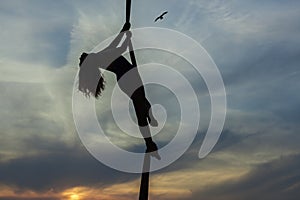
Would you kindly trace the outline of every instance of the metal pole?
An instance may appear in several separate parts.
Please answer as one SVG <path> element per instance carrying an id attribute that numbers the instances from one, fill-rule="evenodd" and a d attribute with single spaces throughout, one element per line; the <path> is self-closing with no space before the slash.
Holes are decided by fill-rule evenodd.
<path id="1" fill-rule="evenodd" d="M 139 196 L 139 200 L 148 200 L 149 184 L 149 180 L 150 162 L 150 155 L 149 153 L 145 153 L 143 167 L 142 175 L 141 180 Z M 130 39 L 129 46 L 129 51 L 132 64 L 132 65 L 136 67 L 137 65 L 137 64 L 133 47 L 131 40 Z M 131 7 L 131 0 L 126 0 L 126 23 L 130 23 Z"/>
<path id="2" fill-rule="evenodd" d="M 145 153 L 144 158 L 143 169 L 142 174 L 140 187 L 139 200 L 148 200 L 149 184 L 149 180 L 150 162 L 150 155 L 149 153 Z"/>
<path id="3" fill-rule="evenodd" d="M 135 54 L 133 48 L 133 46 L 131 41 L 130 39 L 129 46 L 129 51 L 132 64 L 132 65 L 136 67 L 137 65 Z M 130 23 L 131 9 L 131 0 L 126 0 L 126 23 Z"/>
<path id="4" fill-rule="evenodd" d="M 129 23 L 130 22 L 131 8 L 131 0 L 126 0 L 126 22 Z"/>

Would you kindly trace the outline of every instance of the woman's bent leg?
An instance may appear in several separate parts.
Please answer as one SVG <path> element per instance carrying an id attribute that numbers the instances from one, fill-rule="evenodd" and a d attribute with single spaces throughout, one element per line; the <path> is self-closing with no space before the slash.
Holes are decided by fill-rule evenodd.
<path id="1" fill-rule="evenodd" d="M 133 99 L 133 103 L 137 118 L 139 128 L 142 135 L 145 141 L 147 147 L 147 151 L 150 152 L 157 151 L 157 147 L 155 143 L 153 142 L 150 130 L 148 125 L 147 116 L 147 110 L 145 106 L 144 101 L 143 99 Z"/>
<path id="2" fill-rule="evenodd" d="M 153 115 L 150 102 L 149 102 L 147 98 L 145 96 L 145 106 L 147 110 L 147 118 L 151 126 L 156 127 L 158 126 L 158 122 Z"/>

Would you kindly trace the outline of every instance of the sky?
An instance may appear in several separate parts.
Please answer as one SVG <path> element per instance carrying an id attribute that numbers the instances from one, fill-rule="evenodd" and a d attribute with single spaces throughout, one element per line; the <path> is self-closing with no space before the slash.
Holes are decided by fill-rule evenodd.
<path id="1" fill-rule="evenodd" d="M 237 200 L 260 199 L 265 200 L 300 199 L 300 152 L 299 143 L 300 97 L 299 93 L 300 63 L 300 2 L 295 0 L 278 1 L 272 0 L 259 1 L 255 0 L 163 0 L 132 0 L 132 26 L 138 28 L 151 26 L 172 29 L 186 34 L 201 44 L 216 63 L 223 78 L 227 96 L 227 113 L 224 128 L 216 146 L 208 156 L 200 160 L 198 154 L 209 120 L 210 104 L 205 84 L 201 78 L 196 79 L 190 76 L 199 98 L 202 120 L 196 137 L 192 145 L 182 157 L 167 167 L 150 174 L 150 199 L 163 200 L 177 199 L 182 200 Z M 124 2 L 117 0 L 90 0 L 86 1 L 72 0 L 0 0 L 0 7 L 0 95 L 0 199 L 7 200 L 78 200 L 85 199 L 122 200 L 137 199 L 140 179 L 139 174 L 124 173 L 107 167 L 93 157 L 86 149 L 80 140 L 75 127 L 72 115 L 72 91 L 74 78 L 78 69 L 78 58 L 83 51 L 89 52 L 101 42 L 120 30 L 124 21 Z M 160 89 L 150 85 L 146 89 L 151 101 L 165 106 L 169 117 L 163 130 L 154 138 L 160 146 L 167 144 L 174 136 L 180 115 L 175 97 L 167 90 Z M 121 147 L 143 151 L 143 142 L 137 139 L 133 139 L 118 130 L 108 113 L 105 94 L 97 102 L 97 115 L 112 142 Z M 145 50 L 137 52 L 138 63 L 157 62 L 167 64 L 188 74 L 188 64 L 170 54 Z M 166 10 L 170 11 L 165 19 L 158 23 L 153 23 L 154 18 Z M 108 84 L 114 83 L 113 75 L 106 74 Z M 108 85 L 105 92 L 109 93 L 111 89 Z"/>

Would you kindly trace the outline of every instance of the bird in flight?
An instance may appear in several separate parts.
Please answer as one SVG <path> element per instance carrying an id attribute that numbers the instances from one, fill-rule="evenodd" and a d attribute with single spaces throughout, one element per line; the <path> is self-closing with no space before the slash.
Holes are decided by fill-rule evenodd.
<path id="1" fill-rule="evenodd" d="M 164 15 L 165 15 L 169 12 L 167 11 L 164 12 L 159 16 L 156 18 L 154 22 L 157 22 L 159 20 L 163 20 Z"/>

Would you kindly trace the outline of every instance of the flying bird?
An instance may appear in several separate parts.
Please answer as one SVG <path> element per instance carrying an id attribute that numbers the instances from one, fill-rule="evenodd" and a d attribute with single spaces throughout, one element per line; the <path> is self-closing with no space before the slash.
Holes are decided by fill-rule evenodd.
<path id="1" fill-rule="evenodd" d="M 160 16 L 156 18 L 154 22 L 157 22 L 159 20 L 163 20 L 164 14 L 165 16 L 168 12 L 169 11 L 164 11 L 166 12 L 163 12 Z"/>

